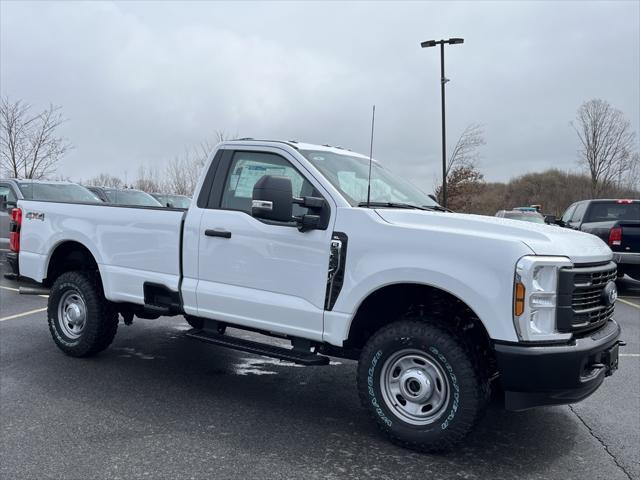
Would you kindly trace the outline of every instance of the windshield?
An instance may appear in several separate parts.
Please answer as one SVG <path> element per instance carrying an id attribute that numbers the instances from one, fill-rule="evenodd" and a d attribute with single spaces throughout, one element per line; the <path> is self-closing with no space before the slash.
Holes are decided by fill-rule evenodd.
<path id="1" fill-rule="evenodd" d="M 159 202 L 150 195 L 144 192 L 136 190 L 106 190 L 105 192 L 110 202 L 119 205 L 149 206 L 162 206 Z"/>
<path id="2" fill-rule="evenodd" d="M 365 158 L 326 151 L 303 150 L 299 152 L 306 157 L 348 201 L 353 207 L 367 201 L 367 192 L 369 169 L 369 160 Z M 418 206 L 437 206 L 437 203 L 413 185 L 392 173 L 375 161 L 372 165 L 371 176 L 371 187 L 370 202 L 375 203 L 400 203 Z"/>
<path id="3" fill-rule="evenodd" d="M 76 202 L 101 203 L 100 199 L 86 188 L 76 184 L 68 183 L 50 183 L 28 182 L 19 182 L 18 185 L 25 199 L 30 200 L 45 201 Z"/>
<path id="4" fill-rule="evenodd" d="M 594 202 L 589 210 L 584 222 L 601 222 L 617 220 L 626 221 L 640 221 L 640 202 Z"/>

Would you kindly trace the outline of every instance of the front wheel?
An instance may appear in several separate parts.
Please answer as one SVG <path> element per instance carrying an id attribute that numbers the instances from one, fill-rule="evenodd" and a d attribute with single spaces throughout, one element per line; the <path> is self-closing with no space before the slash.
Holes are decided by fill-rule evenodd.
<path id="1" fill-rule="evenodd" d="M 98 277 L 84 272 L 72 272 L 65 272 L 57 278 L 51 289 L 47 308 L 49 329 L 56 345 L 67 354 L 76 357 L 84 357 L 93 355 L 107 348 L 111 343 L 116 333 L 118 324 L 118 314 L 105 298 L 100 281 Z"/>
<path id="2" fill-rule="evenodd" d="M 443 329 L 419 320 L 402 320 L 384 327 L 372 336 L 362 352 L 358 367 L 358 387 L 361 400 L 383 432 L 395 443 L 407 448 L 425 452 L 440 451 L 450 449 L 467 435 L 481 415 L 488 397 L 488 381 L 474 365 L 471 354 L 455 336 Z"/>

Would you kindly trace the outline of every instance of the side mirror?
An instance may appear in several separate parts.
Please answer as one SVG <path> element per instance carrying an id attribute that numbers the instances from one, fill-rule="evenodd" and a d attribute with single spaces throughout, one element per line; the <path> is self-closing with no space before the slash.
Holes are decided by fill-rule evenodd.
<path id="1" fill-rule="evenodd" d="M 544 220 L 546 224 L 548 224 L 552 225 L 557 224 L 558 221 L 555 215 L 545 215 Z"/>
<path id="2" fill-rule="evenodd" d="M 7 209 L 7 196 L 5 195 L 0 195 L 0 211 L 6 211 Z"/>
<path id="3" fill-rule="evenodd" d="M 252 215 L 256 218 L 281 222 L 290 222 L 293 220 L 292 216 L 293 196 L 291 178 L 284 176 L 280 176 L 264 175 L 254 185 L 252 197 Z"/>

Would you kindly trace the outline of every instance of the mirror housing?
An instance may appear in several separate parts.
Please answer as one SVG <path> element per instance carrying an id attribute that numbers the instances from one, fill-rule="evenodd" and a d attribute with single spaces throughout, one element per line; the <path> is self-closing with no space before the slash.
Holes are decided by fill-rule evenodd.
<path id="1" fill-rule="evenodd" d="M 284 176 L 263 175 L 254 185 L 252 197 L 252 216 L 261 219 L 282 222 L 290 222 L 293 220 L 292 216 L 293 198 L 291 178 Z"/>
<path id="2" fill-rule="evenodd" d="M 544 216 L 544 220 L 546 224 L 554 225 L 558 224 L 558 220 L 556 216 L 554 215 L 549 214 Z"/>

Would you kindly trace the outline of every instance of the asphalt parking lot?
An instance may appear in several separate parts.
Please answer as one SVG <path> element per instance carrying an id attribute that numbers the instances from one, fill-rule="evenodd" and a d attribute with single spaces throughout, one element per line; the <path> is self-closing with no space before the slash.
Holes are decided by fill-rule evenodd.
<path id="1" fill-rule="evenodd" d="M 476 432 L 456 451 L 442 455 L 417 454 L 394 446 L 381 437 L 358 402 L 355 386 L 355 363 L 337 359 L 328 367 L 300 367 L 192 341 L 182 335 L 189 327 L 180 317 L 135 321 L 132 326 L 121 325 L 112 347 L 96 358 L 76 359 L 65 356 L 53 344 L 46 325 L 46 297 L 17 295 L 16 284 L 0 276 L 0 473 L 1 479 L 48 479 L 221 478 L 238 479 L 351 478 L 578 479 L 640 479 L 640 282 L 622 281 L 616 315 L 628 346 L 621 350 L 620 369 L 594 395 L 580 404 L 515 413 L 503 411 L 498 398 L 494 400 Z"/>

